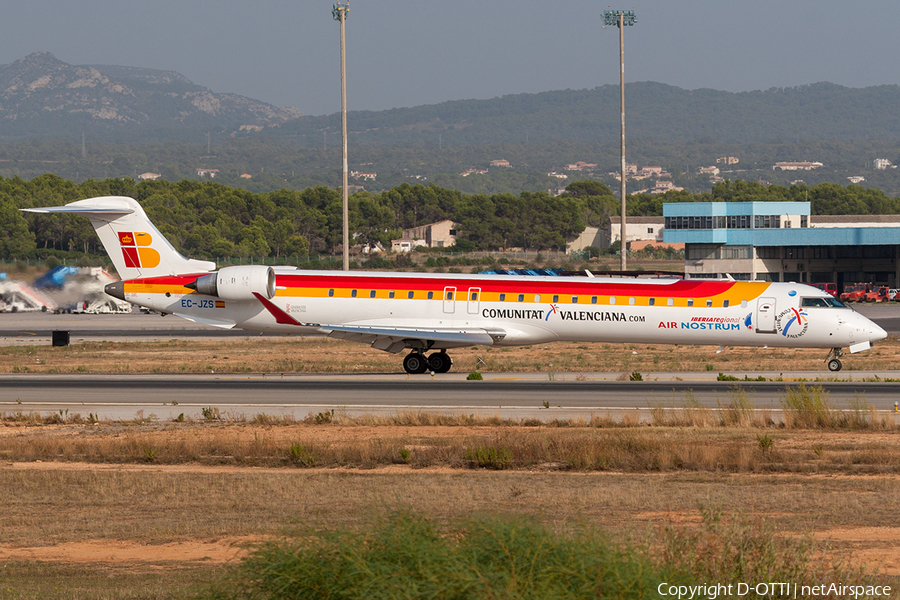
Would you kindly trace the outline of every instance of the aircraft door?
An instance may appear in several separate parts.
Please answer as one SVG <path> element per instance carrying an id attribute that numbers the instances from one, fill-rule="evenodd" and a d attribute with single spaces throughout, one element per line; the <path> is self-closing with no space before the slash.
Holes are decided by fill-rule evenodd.
<path id="1" fill-rule="evenodd" d="M 456 287 L 445 287 L 443 294 L 443 312 L 448 314 L 452 314 L 455 312 L 456 294 Z"/>
<path id="2" fill-rule="evenodd" d="M 775 333 L 776 329 L 775 317 L 776 315 L 776 302 L 775 298 L 760 298 L 757 303 L 756 328 L 756 333 Z"/>
<path id="3" fill-rule="evenodd" d="M 470 314 L 478 314 L 479 310 L 481 288 L 477 288 L 473 287 L 468 290 L 467 312 Z"/>

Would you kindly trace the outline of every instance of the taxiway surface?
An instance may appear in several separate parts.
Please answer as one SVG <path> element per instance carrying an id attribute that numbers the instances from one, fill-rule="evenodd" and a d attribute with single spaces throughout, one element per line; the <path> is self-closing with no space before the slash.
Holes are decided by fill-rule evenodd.
<path id="1" fill-rule="evenodd" d="M 717 410 L 739 394 L 756 409 L 780 412 L 786 386 L 799 385 L 790 381 L 718 382 L 707 373 L 648 373 L 643 382 L 617 381 L 614 374 L 602 373 L 579 375 L 580 380 L 555 378 L 549 381 L 547 374 L 484 374 L 485 381 L 466 381 L 464 375 L 451 373 L 437 376 L 377 375 L 212 374 L 204 375 L 80 375 L 0 375 L 0 412 L 60 412 L 115 419 L 152 418 L 167 420 L 182 414 L 187 418 L 203 419 L 204 408 L 214 408 L 222 414 L 251 418 L 258 414 L 289 415 L 297 419 L 332 409 L 353 416 L 364 414 L 392 415 L 420 411 L 436 413 L 547 419 L 611 415 L 618 418 L 629 411 L 645 419 L 653 406 L 680 408 L 687 399 Z M 862 399 L 878 410 L 891 411 L 898 396 L 898 384 L 859 380 L 874 377 L 874 373 L 853 372 L 854 381 L 831 381 L 816 383 L 828 392 L 831 403 L 838 407 L 848 407 L 853 400 Z M 812 379 L 822 373 L 791 373 L 795 378 Z M 879 378 L 900 378 L 900 372 L 878 373 Z"/>

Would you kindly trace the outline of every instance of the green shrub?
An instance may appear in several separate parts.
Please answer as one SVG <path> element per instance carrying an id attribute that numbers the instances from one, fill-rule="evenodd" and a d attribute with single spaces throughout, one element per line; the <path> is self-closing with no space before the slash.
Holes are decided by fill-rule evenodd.
<path id="1" fill-rule="evenodd" d="M 501 470 L 510 468 L 512 464 L 512 451 L 505 447 L 479 446 L 467 449 L 464 455 L 465 460 L 469 461 L 474 466 L 478 468 L 484 468 L 497 470 Z"/>
<path id="2" fill-rule="evenodd" d="M 615 599 L 658 598 L 659 584 L 695 586 L 703 581 L 725 585 L 741 582 L 789 582 L 806 585 L 829 581 L 852 581 L 858 585 L 872 585 L 872 577 L 824 557 L 812 541 L 776 535 L 773 528 L 740 517 L 725 517 L 720 510 L 704 508 L 701 527 L 670 526 L 661 528 L 650 549 L 633 542 L 615 542 L 599 530 L 577 527 L 565 534 L 552 532 L 542 525 L 517 517 L 484 517 L 444 526 L 404 512 L 357 531 L 332 530 L 305 532 L 293 540 L 266 543 L 252 552 L 204 597 L 254 600 L 316 598 L 348 599 L 391 598 L 492 599 L 543 600 L 593 598 Z"/>
<path id="3" fill-rule="evenodd" d="M 291 459 L 298 465 L 309 468 L 315 465 L 316 458 L 312 451 L 298 442 L 291 445 L 289 452 Z"/>
<path id="4" fill-rule="evenodd" d="M 605 537 L 588 532 L 570 536 L 559 536 L 540 526 L 515 518 L 485 518 L 453 526 L 449 532 L 422 518 L 401 513 L 364 532 L 329 531 L 317 532 L 293 543 L 269 543 L 252 553 L 212 597 L 258 599 L 338 598 L 342 599 L 397 598 L 425 598 L 465 600 L 497 599 L 552 600 L 559 598 L 651 598 L 660 579 L 641 554 L 620 550 Z"/>

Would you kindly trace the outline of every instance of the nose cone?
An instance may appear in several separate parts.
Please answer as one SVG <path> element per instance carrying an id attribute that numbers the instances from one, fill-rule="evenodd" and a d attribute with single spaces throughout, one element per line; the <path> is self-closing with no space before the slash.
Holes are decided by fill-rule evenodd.
<path id="1" fill-rule="evenodd" d="M 884 329 L 866 317 L 859 313 L 855 313 L 854 327 L 856 330 L 856 338 L 860 341 L 864 341 L 874 342 L 885 339 L 888 335 Z"/>
<path id="2" fill-rule="evenodd" d="M 880 340 L 887 338 L 888 335 L 886 331 L 878 325 L 873 322 L 870 322 L 870 334 L 869 341 L 872 342 Z"/>

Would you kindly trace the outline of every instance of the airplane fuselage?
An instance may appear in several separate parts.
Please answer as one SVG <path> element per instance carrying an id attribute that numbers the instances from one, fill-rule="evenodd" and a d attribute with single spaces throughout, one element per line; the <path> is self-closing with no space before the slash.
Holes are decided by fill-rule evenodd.
<path id="1" fill-rule="evenodd" d="M 836 348 L 866 342 L 883 333 L 869 320 L 845 307 L 824 304 L 831 296 L 804 284 L 709 280 L 548 277 L 361 272 L 351 273 L 280 268 L 274 270 L 276 290 L 270 304 L 291 318 L 287 321 L 252 297 L 242 300 L 225 300 L 184 287 L 203 274 L 147 278 L 123 282 L 125 299 L 139 305 L 177 315 L 202 323 L 265 332 L 321 334 L 335 331 L 326 324 L 371 328 L 388 327 L 496 330 L 493 345 L 512 346 L 558 341 L 611 342 Z M 436 341 L 430 347 L 438 350 L 472 344 L 452 341 Z"/>

